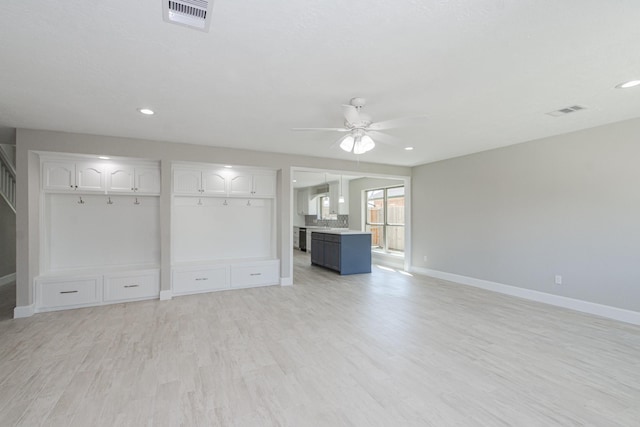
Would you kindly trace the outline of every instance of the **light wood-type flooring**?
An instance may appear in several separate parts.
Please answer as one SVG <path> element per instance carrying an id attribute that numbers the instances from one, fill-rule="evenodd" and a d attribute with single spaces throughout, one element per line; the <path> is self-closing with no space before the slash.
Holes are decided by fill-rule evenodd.
<path id="1" fill-rule="evenodd" d="M 296 252 L 294 287 L 279 286 L 179 297 L 169 301 L 147 301 L 35 315 L 26 319 L 0 319 L 0 425 L 151 426 L 550 426 L 640 426 L 640 327 L 634 326 L 425 277 L 407 275 L 375 267 L 372 274 L 345 277 L 308 265 L 308 257 Z"/>

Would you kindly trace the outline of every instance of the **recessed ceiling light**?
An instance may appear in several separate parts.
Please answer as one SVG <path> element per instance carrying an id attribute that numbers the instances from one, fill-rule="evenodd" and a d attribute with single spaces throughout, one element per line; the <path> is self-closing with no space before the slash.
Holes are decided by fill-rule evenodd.
<path id="1" fill-rule="evenodd" d="M 616 88 L 629 88 L 640 85 L 640 80 L 631 80 L 617 85 Z"/>
<path id="2" fill-rule="evenodd" d="M 139 108 L 138 111 L 143 114 L 146 115 L 152 115 L 156 113 L 152 110 L 147 108 Z"/>
<path id="3" fill-rule="evenodd" d="M 405 147 L 404 149 L 408 151 L 410 151 L 414 149 L 414 147 Z"/>
<path id="4" fill-rule="evenodd" d="M 232 166 L 230 165 L 224 165 L 225 168 L 232 168 Z"/>
<path id="5" fill-rule="evenodd" d="M 99 159 L 106 160 L 110 160 L 110 157 L 104 156 L 99 156 Z"/>

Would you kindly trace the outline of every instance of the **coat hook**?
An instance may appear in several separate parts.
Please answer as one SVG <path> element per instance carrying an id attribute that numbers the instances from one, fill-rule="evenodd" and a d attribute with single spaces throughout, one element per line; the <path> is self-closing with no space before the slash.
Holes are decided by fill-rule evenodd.
<path id="1" fill-rule="evenodd" d="M 199 199 L 197 204 L 200 206 L 202 206 L 202 202 L 201 199 Z"/>
<path id="2" fill-rule="evenodd" d="M 251 206 L 251 200 L 247 200 L 247 204 L 245 205 L 250 206 Z"/>
<path id="3" fill-rule="evenodd" d="M 134 205 L 140 205 L 140 201 L 139 203 L 137 196 L 135 199 Z"/>
<path id="4" fill-rule="evenodd" d="M 76 203 L 81 204 L 85 204 L 85 203 L 82 198 L 83 197 L 79 196 L 79 201 Z"/>
<path id="5" fill-rule="evenodd" d="M 223 203 L 224 206 L 227 206 L 228 204 L 227 200 L 225 199 Z"/>
<path id="6" fill-rule="evenodd" d="M 108 203 L 108 205 L 112 205 L 113 203 L 110 197 L 108 197 L 107 205 Z"/>

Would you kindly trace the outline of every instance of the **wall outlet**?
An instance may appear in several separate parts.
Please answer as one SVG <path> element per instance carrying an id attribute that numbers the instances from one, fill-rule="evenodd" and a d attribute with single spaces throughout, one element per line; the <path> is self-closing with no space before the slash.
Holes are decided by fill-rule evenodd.
<path id="1" fill-rule="evenodd" d="M 562 283 L 562 276 L 560 275 L 555 275 L 555 284 L 557 285 L 561 285 Z"/>
<path id="2" fill-rule="evenodd" d="M 427 256 L 425 255 L 423 258 L 423 262 L 425 262 L 426 264 L 427 260 Z"/>

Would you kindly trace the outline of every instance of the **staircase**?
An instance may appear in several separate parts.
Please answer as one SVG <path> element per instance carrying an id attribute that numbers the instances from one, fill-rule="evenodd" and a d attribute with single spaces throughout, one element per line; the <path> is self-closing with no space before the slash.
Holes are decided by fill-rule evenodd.
<path id="1" fill-rule="evenodd" d="M 15 146 L 4 144 L 0 144 L 0 194 L 6 201 L 15 214 L 16 211 L 16 180 L 15 159 Z"/>

